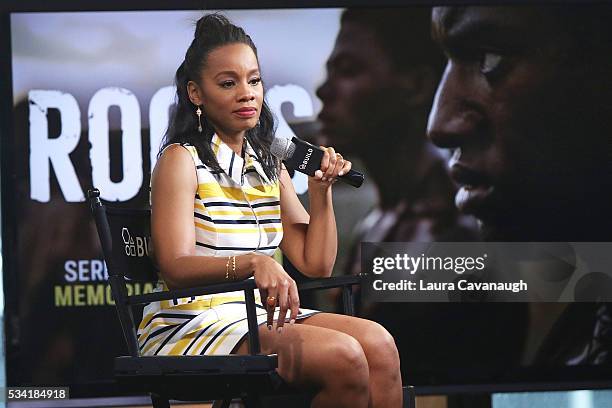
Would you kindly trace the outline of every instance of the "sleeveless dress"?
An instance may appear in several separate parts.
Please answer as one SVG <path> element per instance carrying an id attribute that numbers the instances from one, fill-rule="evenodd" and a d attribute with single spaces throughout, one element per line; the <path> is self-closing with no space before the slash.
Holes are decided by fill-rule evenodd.
<path id="1" fill-rule="evenodd" d="M 196 234 L 196 255 L 224 257 L 254 252 L 272 256 L 280 244 L 283 234 L 280 213 L 280 190 L 278 180 L 272 183 L 267 177 L 253 148 L 245 140 L 245 159 L 238 155 L 215 134 L 211 140 L 211 147 L 223 172 L 212 170 L 201 161 L 194 146 L 182 145 L 192 155 L 197 175 L 198 187 L 194 202 L 194 226 Z M 236 291 L 151 303 L 145 306 L 137 334 L 141 355 L 217 355 L 230 354 L 248 332 L 244 292 Z M 267 313 L 261 302 L 259 291 L 255 290 L 256 307 L 258 324 L 266 323 Z M 298 320 L 319 312 L 315 310 L 300 309 Z M 156 291 L 169 290 L 161 280 L 156 287 Z M 276 309 L 275 320 L 279 317 Z"/>

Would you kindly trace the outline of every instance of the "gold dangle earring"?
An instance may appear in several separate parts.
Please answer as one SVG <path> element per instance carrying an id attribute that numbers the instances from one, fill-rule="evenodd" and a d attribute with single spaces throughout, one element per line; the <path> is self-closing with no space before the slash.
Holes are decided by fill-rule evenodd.
<path id="1" fill-rule="evenodd" d="M 196 114 L 198 118 L 198 132 L 200 132 L 200 134 L 203 130 L 201 122 L 201 119 L 202 111 L 199 105 L 198 106 L 196 112 Z"/>

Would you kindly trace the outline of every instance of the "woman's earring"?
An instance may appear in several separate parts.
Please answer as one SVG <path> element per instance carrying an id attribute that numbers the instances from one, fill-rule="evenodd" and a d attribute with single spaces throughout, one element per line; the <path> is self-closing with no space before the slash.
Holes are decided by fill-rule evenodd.
<path id="1" fill-rule="evenodd" d="M 202 111 L 200 107 L 201 106 L 198 106 L 196 112 L 197 117 L 198 115 L 198 132 L 200 132 L 200 134 L 203 130 L 201 123 L 201 119 Z"/>

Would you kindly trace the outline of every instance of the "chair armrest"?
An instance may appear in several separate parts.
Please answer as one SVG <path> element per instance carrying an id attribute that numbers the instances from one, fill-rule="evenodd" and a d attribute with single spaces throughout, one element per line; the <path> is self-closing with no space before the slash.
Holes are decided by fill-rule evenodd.
<path id="1" fill-rule="evenodd" d="M 362 275 L 353 275 L 349 276 L 344 276 L 334 277 L 315 279 L 310 279 L 300 283 L 298 283 L 298 290 L 303 291 L 332 288 L 336 287 L 340 287 L 352 285 L 361 284 L 363 277 Z"/>
<path id="2" fill-rule="evenodd" d="M 347 315 L 354 316 L 355 312 L 353 290 L 353 285 L 360 285 L 365 275 L 359 274 L 360 275 L 348 276 L 344 276 L 316 279 L 312 279 L 299 283 L 298 284 L 298 290 L 304 291 L 333 288 L 338 287 L 342 287 L 342 293 L 343 313 Z"/>
<path id="3" fill-rule="evenodd" d="M 255 289 L 256 285 L 254 279 L 246 279 L 242 281 L 217 284 L 213 284 L 205 286 L 158 292 L 130 296 L 126 302 L 131 305 L 147 303 L 155 301 L 175 299 L 202 295 L 244 290 Z M 356 276 L 344 276 L 316 279 L 312 279 L 302 283 L 298 284 L 298 289 L 303 291 L 329 288 L 360 284 L 363 278 L 360 274 Z"/>
<path id="4" fill-rule="evenodd" d="M 149 293 L 141 295 L 135 295 L 131 296 L 126 300 L 129 305 L 140 304 L 163 300 L 169 300 L 188 297 L 211 294 L 235 291 L 244 290 L 252 290 L 256 288 L 256 285 L 254 279 L 245 279 L 245 280 L 237 282 L 213 284 L 205 286 L 158 292 Z"/>

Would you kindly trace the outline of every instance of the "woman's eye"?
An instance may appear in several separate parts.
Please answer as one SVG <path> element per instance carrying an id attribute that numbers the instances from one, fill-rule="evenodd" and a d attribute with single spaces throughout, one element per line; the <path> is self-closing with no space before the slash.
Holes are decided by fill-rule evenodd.
<path id="1" fill-rule="evenodd" d="M 249 81 L 250 84 L 256 86 L 254 85 L 258 85 L 261 81 L 261 78 L 254 78 Z"/>
<path id="2" fill-rule="evenodd" d="M 496 53 L 490 52 L 484 52 L 481 57 L 480 62 L 480 71 L 485 75 L 494 73 L 494 72 L 500 65 L 502 61 L 502 55 Z"/>
<path id="3" fill-rule="evenodd" d="M 220 84 L 220 86 L 225 88 L 229 88 L 234 85 L 234 82 L 232 81 L 225 81 Z"/>

